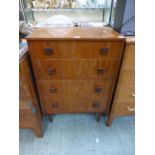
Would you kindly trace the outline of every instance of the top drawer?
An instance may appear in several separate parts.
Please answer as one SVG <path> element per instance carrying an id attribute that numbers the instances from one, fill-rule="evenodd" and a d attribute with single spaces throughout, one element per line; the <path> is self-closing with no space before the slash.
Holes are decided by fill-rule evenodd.
<path id="1" fill-rule="evenodd" d="M 36 58 L 45 59 L 69 59 L 80 58 L 78 59 L 85 58 L 91 58 L 110 59 L 118 59 L 120 56 L 121 55 L 124 44 L 125 43 L 117 41 L 119 42 L 94 41 L 96 42 L 92 41 L 29 41 L 29 49 L 32 57 Z"/>

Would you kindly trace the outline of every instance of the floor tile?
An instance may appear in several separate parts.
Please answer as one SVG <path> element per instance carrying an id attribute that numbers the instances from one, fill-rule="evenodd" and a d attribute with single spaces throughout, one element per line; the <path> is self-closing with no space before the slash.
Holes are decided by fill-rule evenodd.
<path id="1" fill-rule="evenodd" d="M 80 155 L 78 154 L 85 155 L 134 155 L 135 137 L 134 132 L 135 134 L 134 117 L 125 117 L 116 118 L 111 126 L 112 127 L 106 127 L 105 122 L 107 118 L 103 117 L 100 123 L 96 122 L 94 115 L 90 114 L 76 114 L 74 115 L 55 115 L 52 123 L 48 122 L 47 118 L 44 118 L 43 122 L 44 130 L 44 138 L 36 138 L 32 131 L 27 129 L 20 129 L 20 134 L 19 132 L 20 138 L 19 140 L 20 144 L 20 155 Z"/>

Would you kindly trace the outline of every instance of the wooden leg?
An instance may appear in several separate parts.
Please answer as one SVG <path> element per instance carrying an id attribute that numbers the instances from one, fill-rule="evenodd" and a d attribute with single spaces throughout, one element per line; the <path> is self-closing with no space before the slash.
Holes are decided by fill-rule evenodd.
<path id="1" fill-rule="evenodd" d="M 37 128 L 32 128 L 32 129 L 36 136 L 40 138 L 43 137 L 43 132 L 41 127 L 35 127 Z"/>
<path id="2" fill-rule="evenodd" d="M 49 122 L 53 122 L 52 116 L 48 114 L 47 114 L 49 121 Z"/>
<path id="3" fill-rule="evenodd" d="M 102 115 L 102 113 L 98 113 L 97 116 L 97 120 L 96 118 L 97 122 L 100 122 Z"/>
<path id="4" fill-rule="evenodd" d="M 110 127 L 113 120 L 113 116 L 109 115 L 111 116 L 108 116 L 108 119 L 106 125 L 108 127 Z"/>

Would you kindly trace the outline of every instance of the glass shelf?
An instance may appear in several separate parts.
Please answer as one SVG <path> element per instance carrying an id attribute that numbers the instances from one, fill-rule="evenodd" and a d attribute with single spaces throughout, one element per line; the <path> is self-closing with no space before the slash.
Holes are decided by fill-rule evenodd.
<path id="1" fill-rule="evenodd" d="M 96 9 L 102 9 L 102 10 L 105 8 L 52 8 L 54 9 L 48 8 L 50 9 L 42 8 L 28 8 L 26 9 L 27 13 L 29 11 L 37 12 L 48 11 L 66 11 L 64 10 L 68 11 L 72 11 L 70 10 L 75 11 L 73 10 L 77 11 L 75 10 L 81 10 L 85 9 L 89 10 Z"/>
<path id="2" fill-rule="evenodd" d="M 20 0 L 23 2 L 25 14 L 26 14 L 26 21 L 33 24 L 36 23 L 41 23 L 41 25 L 42 25 L 52 17 L 58 15 L 63 15 L 69 18 L 74 22 L 95 22 L 107 23 L 105 24 L 106 26 L 109 22 L 109 18 L 111 11 L 111 5 L 112 0 Z M 116 4 L 117 0 L 114 0 L 112 12 L 112 22 L 114 17 Z"/>

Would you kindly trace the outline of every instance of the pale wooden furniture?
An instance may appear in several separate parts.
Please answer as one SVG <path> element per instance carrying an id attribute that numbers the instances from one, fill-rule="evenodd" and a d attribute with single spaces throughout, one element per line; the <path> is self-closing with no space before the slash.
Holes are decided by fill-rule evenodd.
<path id="1" fill-rule="evenodd" d="M 115 93 L 111 109 L 110 113 L 108 117 L 107 126 L 110 126 L 114 117 L 128 115 L 134 115 L 135 111 L 135 42 L 134 37 L 127 37 L 126 40 L 126 45 L 123 59 L 119 77 Z"/>
<path id="2" fill-rule="evenodd" d="M 116 32 L 109 28 L 83 28 L 78 27 L 74 28 L 42 28 L 37 30 L 29 36 L 27 38 L 31 60 L 39 93 L 41 103 L 44 114 L 71 113 L 98 113 L 100 117 L 105 111 L 108 112 L 109 106 L 113 92 L 117 77 L 122 58 L 125 40 L 125 38 L 121 36 Z"/>
<path id="3" fill-rule="evenodd" d="M 24 53 L 20 53 L 19 68 L 19 127 L 22 128 L 29 128 L 33 130 L 36 135 L 36 136 L 41 137 L 43 136 L 42 127 L 41 114 L 41 110 L 39 106 L 39 102 L 33 79 L 32 70 L 31 72 L 30 64 L 28 56 L 28 53 L 25 51 Z"/>

